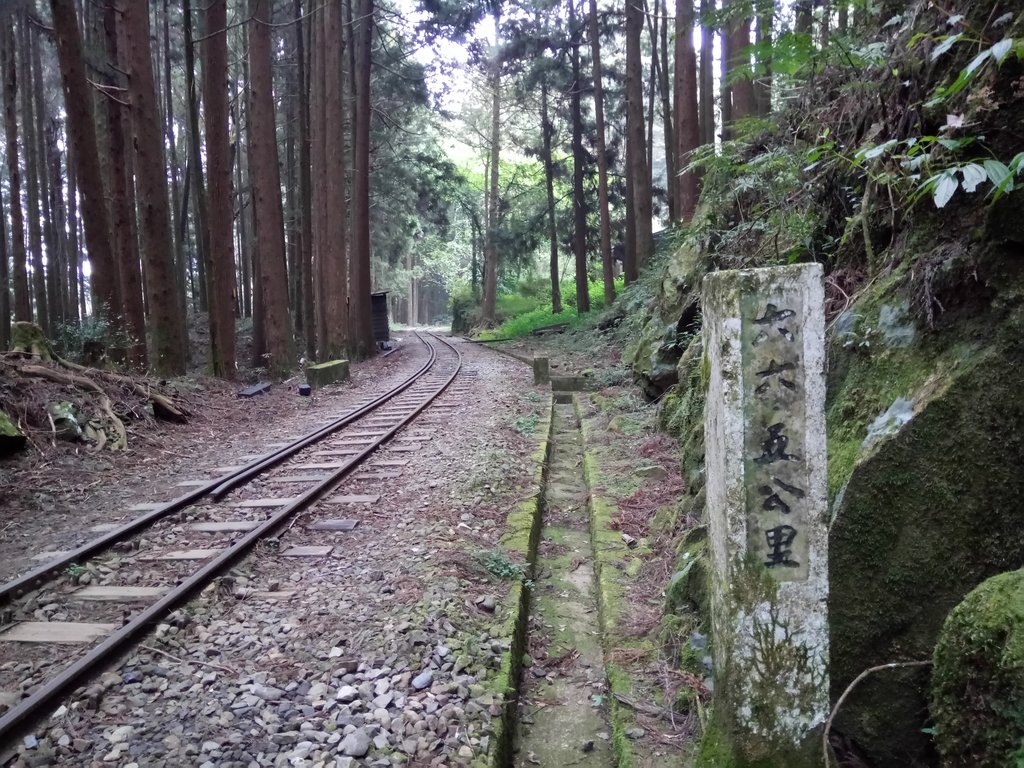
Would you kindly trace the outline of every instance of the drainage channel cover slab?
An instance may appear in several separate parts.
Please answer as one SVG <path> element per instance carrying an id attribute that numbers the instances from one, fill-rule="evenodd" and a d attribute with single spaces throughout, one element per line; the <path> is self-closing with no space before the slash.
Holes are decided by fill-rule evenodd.
<path id="1" fill-rule="evenodd" d="M 254 529 L 264 521 L 258 520 L 256 521 L 216 521 L 195 523 L 190 526 L 190 530 L 200 532 L 209 532 L 213 533 L 224 532 L 246 532 Z"/>
<path id="2" fill-rule="evenodd" d="M 142 557 L 143 560 L 205 560 L 223 551 L 221 548 L 210 548 L 206 549 L 197 549 L 174 551 L 161 554 L 156 554 Z"/>
<path id="3" fill-rule="evenodd" d="M 72 592 L 71 599 L 104 602 L 108 601 L 115 602 L 138 600 L 151 600 L 159 598 L 167 591 L 163 588 L 155 587 L 121 586 L 89 586 Z"/>
<path id="4" fill-rule="evenodd" d="M 359 524 L 359 520 L 347 519 L 330 519 L 320 521 L 310 526 L 310 530 L 323 531 L 337 531 L 348 532 L 354 530 Z"/>
<path id="5" fill-rule="evenodd" d="M 281 553 L 285 557 L 322 557 L 330 554 L 333 550 L 333 546 L 294 546 Z"/>
<path id="6" fill-rule="evenodd" d="M 66 622 L 21 622 L 0 634 L 0 641 L 14 642 L 74 644 L 88 643 L 105 636 L 117 628 L 117 624 Z"/>
<path id="7" fill-rule="evenodd" d="M 370 495 L 350 494 L 344 495 L 336 496 L 328 500 L 328 503 L 349 504 L 376 504 L 380 499 L 380 495 Z"/>

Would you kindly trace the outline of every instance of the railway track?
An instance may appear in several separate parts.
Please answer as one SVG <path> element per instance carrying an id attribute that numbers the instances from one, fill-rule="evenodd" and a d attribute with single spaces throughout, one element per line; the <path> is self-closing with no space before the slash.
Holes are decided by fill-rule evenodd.
<path id="1" fill-rule="evenodd" d="M 318 519 L 312 508 L 328 499 L 332 505 L 373 504 L 377 497 L 366 493 L 337 495 L 350 483 L 364 488 L 391 479 L 405 462 L 401 458 L 379 459 L 379 451 L 397 438 L 407 438 L 406 444 L 390 446 L 392 454 L 417 450 L 415 441 L 425 439 L 408 429 L 415 418 L 452 384 L 462 367 L 462 354 L 444 339 L 428 334 L 418 337 L 428 351 L 427 360 L 411 376 L 377 396 L 355 404 L 352 409 L 330 423 L 213 480 L 207 481 L 170 502 L 154 505 L 137 518 L 106 533 L 0 587 L 3 624 L 0 628 L 0 661 L 12 658 L 12 648 L 22 660 L 34 656 L 46 676 L 0 715 L 0 746 L 11 742 L 23 729 L 54 710 L 59 700 L 99 672 L 152 629 L 154 625 L 201 592 L 263 543 L 271 541 L 286 525 L 295 528 L 301 514 L 311 512 L 299 531 L 326 533 L 349 530 L 357 521 L 346 519 Z M 324 557 L 333 547 L 298 545 L 278 552 L 281 557 Z M 79 585 L 75 575 L 87 561 L 99 569 L 101 584 Z M 0 687 L 24 686 L 25 680 L 11 680 L 8 672 L 0 674 Z M 71 661 L 51 674 L 57 656 Z M 61 655 L 57 648 L 73 648 L 74 652 Z M 117 562 L 106 568 L 104 559 Z"/>

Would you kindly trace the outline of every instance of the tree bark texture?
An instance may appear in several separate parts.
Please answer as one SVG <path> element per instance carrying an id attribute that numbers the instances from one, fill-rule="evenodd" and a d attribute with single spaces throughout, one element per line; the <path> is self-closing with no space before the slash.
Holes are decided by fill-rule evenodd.
<path id="1" fill-rule="evenodd" d="M 319 178 L 313 192 L 319 191 L 319 243 L 316 249 L 323 325 L 321 336 L 320 360 L 329 360 L 345 357 L 349 351 L 348 300 L 349 295 L 347 178 L 344 89 L 345 51 L 342 24 L 342 9 L 340 0 L 330 0 L 320 12 L 322 17 L 321 34 L 318 45 L 322 71 L 320 87 L 317 96 L 321 111 L 319 142 L 322 155 Z"/>
<path id="2" fill-rule="evenodd" d="M 496 3 L 493 13 L 495 32 L 495 44 L 492 56 L 490 79 L 492 91 L 489 173 L 489 194 L 487 198 L 487 228 L 484 259 L 484 268 L 482 320 L 489 325 L 494 324 L 496 312 L 498 257 L 497 239 L 498 227 L 499 175 L 501 132 L 501 65 L 499 32 L 500 28 L 500 8 Z"/>
<path id="3" fill-rule="evenodd" d="M 128 355 L 130 364 L 137 369 L 144 369 L 148 362 L 146 343 L 146 318 L 143 283 L 136 227 L 133 165 L 128 140 L 131 134 L 130 113 L 117 99 L 106 99 L 105 142 L 106 163 L 102 167 L 106 173 L 105 180 L 109 203 L 109 221 L 108 230 L 120 291 L 121 310 L 125 320 L 124 325 L 131 337 Z M 119 33 L 116 8 L 109 2 L 103 9 L 102 25 L 110 72 L 110 84 L 120 88 L 126 85 L 125 78 L 118 73 L 128 70 L 127 53 L 123 32 Z"/>
<path id="4" fill-rule="evenodd" d="M 596 143 L 595 145 L 598 163 L 598 190 L 601 256 L 604 290 L 605 307 L 609 307 L 615 298 L 614 272 L 611 243 L 611 227 L 608 185 L 608 162 L 606 142 L 603 77 L 601 61 L 600 32 L 596 0 L 590 0 L 589 17 L 589 32 L 592 55 L 592 75 L 594 91 Z"/>
<path id="5" fill-rule="evenodd" d="M 231 174 L 231 151 L 229 131 L 227 17 L 227 0 L 207 0 L 205 15 L 206 38 L 204 42 L 203 93 L 205 112 L 206 144 L 209 184 L 209 266 L 207 270 L 210 331 L 210 371 L 212 375 L 233 380 L 235 373 L 234 275 L 233 216 Z"/>
<path id="6" fill-rule="evenodd" d="M 692 0 L 676 0 L 675 59 L 675 78 L 677 142 L 676 151 L 679 168 L 683 169 L 689 164 L 692 152 L 700 145 L 700 131 L 698 105 L 696 57 L 693 42 L 694 10 Z M 699 193 L 697 174 L 693 171 L 678 174 L 676 179 L 679 220 L 687 223 L 692 219 L 698 203 Z"/>
<path id="7" fill-rule="evenodd" d="M 713 48 L 714 44 L 714 32 L 710 25 L 709 17 L 715 6 L 715 0 L 701 0 L 700 8 L 701 21 L 700 82 L 700 132 L 702 144 L 715 144 L 716 120 L 715 116 L 714 69 Z"/>
<path id="8" fill-rule="evenodd" d="M 122 306 L 116 262 L 109 246 L 111 229 L 105 194 L 93 109 L 93 100 L 85 68 L 85 58 L 73 0 L 50 0 L 67 115 L 67 134 L 71 145 L 70 158 L 75 165 L 75 176 L 81 196 L 81 210 L 91 270 L 90 278 L 92 289 L 94 314 L 109 313 L 111 317 L 120 315 Z"/>
<path id="9" fill-rule="evenodd" d="M 581 92 L 583 87 L 580 62 L 580 39 L 584 31 L 578 27 L 575 9 L 575 0 L 569 0 L 569 32 L 571 36 L 570 54 L 572 74 L 572 81 L 570 95 L 570 109 L 572 129 L 573 179 L 572 188 L 573 218 L 574 225 L 573 236 L 573 247 L 576 271 L 576 290 L 577 314 L 590 312 L 588 263 L 586 243 L 587 239 L 586 203 L 584 185 L 585 157 L 583 147 L 583 126 L 581 102 Z"/>
<path id="10" fill-rule="evenodd" d="M 546 73 L 541 81 L 541 102 L 542 162 L 544 167 L 547 204 L 548 231 L 550 248 L 549 267 L 551 290 L 552 314 L 558 314 L 562 312 L 558 256 L 557 220 L 554 187 L 554 166 L 552 156 L 552 136 L 554 128 L 549 116 L 548 103 L 548 86 Z M 475 237 L 473 255 L 475 260 Z"/>
<path id="11" fill-rule="evenodd" d="M 300 278 L 302 325 L 306 346 L 306 354 L 311 359 L 315 359 L 317 341 L 314 314 L 314 300 L 312 266 L 312 216 L 310 162 L 310 98 L 305 39 L 306 34 L 301 0 L 294 0 L 298 94 L 298 162 L 299 204 L 298 208 L 300 247 Z"/>
<path id="12" fill-rule="evenodd" d="M 172 248 L 170 215 L 160 115 L 156 92 L 150 46 L 149 15 L 145 4 L 127 0 L 121 7 L 127 46 L 127 62 L 129 66 L 128 88 L 135 139 L 136 188 L 139 217 L 139 232 L 145 271 L 145 280 L 151 347 L 150 363 L 159 375 L 184 374 L 187 360 L 185 325 L 178 301 Z"/>
<path id="13" fill-rule="evenodd" d="M 643 72 L 641 56 L 641 38 L 644 16 L 641 0 L 626 0 L 626 62 L 627 142 L 630 148 L 629 171 L 633 184 L 633 214 L 635 230 L 634 279 L 651 254 L 653 247 L 652 224 L 652 193 L 650 168 L 647 163 L 647 155 L 643 101 Z"/>
<path id="14" fill-rule="evenodd" d="M 187 112 L 188 118 L 188 145 L 192 167 L 193 199 L 195 213 L 194 224 L 196 232 L 196 256 L 198 284 L 198 307 L 200 311 L 208 311 L 208 306 L 209 236 L 208 203 L 202 162 L 201 137 L 199 130 L 199 111 L 195 79 L 195 49 L 193 39 L 193 30 L 190 0 L 183 0 L 182 8 L 184 35 Z M 194 292 L 193 303 L 197 299 Z"/>
<path id="15" fill-rule="evenodd" d="M 26 187 L 26 204 L 28 215 L 28 226 L 29 244 L 32 272 L 31 276 L 32 292 L 36 322 L 47 336 L 51 335 L 48 313 L 44 271 L 42 233 L 40 224 L 41 208 L 39 175 L 41 168 L 37 135 L 42 124 L 36 112 L 33 96 L 33 75 L 31 63 L 32 34 L 26 12 L 20 29 L 21 37 L 20 44 L 21 68 L 25 75 L 24 86 L 21 90 L 23 131 L 24 135 Z"/>
<path id="16" fill-rule="evenodd" d="M 744 11 L 738 18 L 735 14 L 740 12 L 740 6 L 747 0 L 727 0 L 727 8 L 735 9 L 729 23 L 726 44 L 728 72 L 726 78 L 730 85 L 731 97 L 731 121 L 737 121 L 756 115 L 756 110 L 753 82 L 750 76 L 750 61 L 749 56 L 751 20 Z"/>
<path id="17" fill-rule="evenodd" d="M 27 273 L 27 253 L 25 245 L 25 229 L 24 214 L 21 201 L 21 174 L 19 160 L 19 139 L 17 111 L 18 79 L 14 23 L 9 23 L 2 26 L 3 55 L 4 61 L 4 114 L 10 200 L 13 267 L 12 271 L 14 294 L 14 321 L 31 322 L 31 303 Z"/>
<path id="18" fill-rule="evenodd" d="M 250 178 L 253 193 L 255 232 L 258 243 L 259 281 L 266 352 L 269 357 L 266 367 L 278 374 L 286 372 L 292 365 L 291 331 L 288 315 L 283 218 L 273 93 L 272 89 L 271 0 L 249 0 L 251 22 L 249 35 L 250 105 L 249 135 L 252 163 Z"/>
<path id="19" fill-rule="evenodd" d="M 371 294 L 370 179 L 371 62 L 371 48 L 374 24 L 374 0 L 359 0 L 354 29 L 355 66 L 353 74 L 356 100 L 353 118 L 355 125 L 353 207 L 352 225 L 353 231 L 353 250 L 350 262 L 349 304 L 350 350 L 355 360 L 371 356 L 375 350 L 372 322 Z"/>

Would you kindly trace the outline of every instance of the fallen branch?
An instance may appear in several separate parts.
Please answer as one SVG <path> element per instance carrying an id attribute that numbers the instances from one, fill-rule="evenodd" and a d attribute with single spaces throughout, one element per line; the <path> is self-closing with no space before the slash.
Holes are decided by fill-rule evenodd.
<path id="1" fill-rule="evenodd" d="M 97 369 L 92 369 L 57 357 L 53 358 L 63 367 L 91 375 L 96 375 L 129 387 L 136 394 L 146 399 L 154 404 L 154 415 L 160 418 L 181 423 L 186 423 L 190 414 L 167 396 L 155 391 L 151 387 L 142 385 L 130 377 L 108 371 Z"/>
<path id="2" fill-rule="evenodd" d="M 921 661 L 895 662 L 876 666 L 866 669 L 855 678 L 844 691 L 833 708 L 826 722 L 822 739 L 824 765 L 828 768 L 832 765 L 832 757 L 829 740 L 830 732 L 834 718 L 847 698 L 858 684 L 871 674 L 881 671 L 903 668 L 920 668 L 931 666 L 933 662 L 931 660 Z"/>

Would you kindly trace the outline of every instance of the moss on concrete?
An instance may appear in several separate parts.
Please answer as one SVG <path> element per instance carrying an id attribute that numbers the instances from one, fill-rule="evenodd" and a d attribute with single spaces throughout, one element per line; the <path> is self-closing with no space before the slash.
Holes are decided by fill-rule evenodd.
<path id="1" fill-rule="evenodd" d="M 492 721 L 493 733 L 487 754 L 478 756 L 473 762 L 474 767 L 501 768 L 511 764 L 516 722 L 516 700 L 523 659 L 526 651 L 528 616 L 528 591 L 523 581 L 517 581 L 512 586 L 501 608 L 502 625 L 497 634 L 508 639 L 509 647 L 502 655 L 500 666 L 494 678 L 488 681 L 493 691 L 501 696 L 502 714 Z M 534 563 L 540 532 L 544 501 L 542 493 L 538 492 L 521 503 L 507 516 L 502 545 L 506 550 L 520 554 L 529 563 Z M 539 437 L 536 448 L 531 456 L 536 463 L 534 479 L 539 490 L 544 487 L 551 441 L 552 403 L 550 394 L 542 407 L 536 433 Z"/>
<path id="2" fill-rule="evenodd" d="M 350 376 L 348 360 L 338 359 L 307 366 L 305 371 L 308 384 L 315 390 L 329 385 L 346 381 Z"/>
<path id="3" fill-rule="evenodd" d="M 1000 768 L 1024 765 L 1024 569 L 994 576 L 972 591 L 951 613 L 944 624 L 934 655 L 934 670 L 931 688 L 931 709 L 936 725 L 936 739 L 944 768 Z"/>

